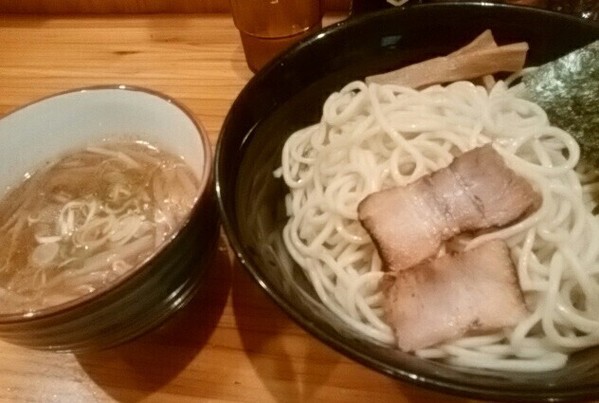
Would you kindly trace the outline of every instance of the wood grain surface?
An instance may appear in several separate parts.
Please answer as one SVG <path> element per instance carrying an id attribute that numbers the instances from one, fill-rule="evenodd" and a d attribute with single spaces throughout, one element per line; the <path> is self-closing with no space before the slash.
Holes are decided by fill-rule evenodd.
<path id="1" fill-rule="evenodd" d="M 0 0 L 0 13 L 6 13 L 71 14 L 92 13 L 96 14 L 119 13 L 220 13 L 230 11 L 229 0 Z M 328 11 L 344 11 L 349 10 L 352 0 L 321 0 L 322 7 Z"/>
<path id="2" fill-rule="evenodd" d="M 290 402 L 429 402 L 434 401 L 457 402 L 463 400 L 423 389 L 390 378 L 350 360 L 309 335 L 286 316 L 230 257 L 222 240 L 218 252 L 210 268 L 205 285 L 194 300 L 159 329 L 117 348 L 79 355 L 28 350 L 0 341 L 0 402 L 193 402 L 197 401 Z M 227 111 L 238 93 L 252 75 L 246 65 L 237 32 L 229 15 L 157 15 L 139 16 L 0 16 L 0 117 L 19 106 L 60 91 L 98 84 L 132 84 L 160 91 L 183 102 L 206 127 L 214 144 Z"/>

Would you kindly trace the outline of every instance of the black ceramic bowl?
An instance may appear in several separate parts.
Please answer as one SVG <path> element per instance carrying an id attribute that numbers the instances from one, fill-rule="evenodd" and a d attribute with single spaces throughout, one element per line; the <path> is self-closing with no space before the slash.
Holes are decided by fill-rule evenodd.
<path id="1" fill-rule="evenodd" d="M 374 344 L 354 333 L 319 303 L 311 286 L 299 270 L 295 270 L 294 286 L 284 279 L 282 269 L 295 265 L 282 244 L 281 229 L 285 222 L 284 194 L 288 191 L 282 181 L 273 177 L 273 171 L 280 163 L 280 153 L 284 142 L 294 130 L 319 121 L 322 104 L 328 95 L 349 81 L 449 52 L 466 43 L 487 28 L 491 28 L 499 43 L 526 40 L 530 46 L 528 64 L 540 64 L 599 38 L 599 26 L 580 19 L 537 9 L 500 5 L 466 3 L 421 5 L 384 11 L 350 19 L 329 28 L 297 45 L 257 74 L 242 91 L 230 110 L 222 130 L 216 154 L 217 195 L 225 229 L 231 244 L 244 266 L 277 304 L 309 332 L 349 357 L 386 374 L 421 386 L 464 396 L 497 400 L 564 400 L 599 397 L 599 348 L 572 355 L 565 369 L 544 373 L 511 373 L 482 370 L 458 370 L 451 366 L 423 359 Z"/>

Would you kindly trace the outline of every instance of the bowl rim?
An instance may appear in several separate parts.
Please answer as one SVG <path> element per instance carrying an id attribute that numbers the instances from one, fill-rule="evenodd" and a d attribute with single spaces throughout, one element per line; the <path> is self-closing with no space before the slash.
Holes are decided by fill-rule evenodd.
<path id="1" fill-rule="evenodd" d="M 125 284 L 134 280 L 151 268 L 149 264 L 159 255 L 163 253 L 173 241 L 177 239 L 182 231 L 190 225 L 193 217 L 200 213 L 201 202 L 212 189 L 211 184 L 212 180 L 214 156 L 206 128 L 200 120 L 196 118 L 191 109 L 177 99 L 159 91 L 142 86 L 125 84 L 104 84 L 72 88 L 50 94 L 18 106 L 0 116 L 0 120 L 10 116 L 31 106 L 63 96 L 72 94 L 107 90 L 112 91 L 134 92 L 156 97 L 180 110 L 193 125 L 200 139 L 204 158 L 202 169 L 202 177 L 198 179 L 199 185 L 196 199 L 193 206 L 186 215 L 184 219 L 168 238 L 164 241 L 148 256 L 136 265 L 134 269 L 130 270 L 112 282 L 97 289 L 92 292 L 65 302 L 29 312 L 22 312 L 0 313 L 0 326 L 14 325 L 42 321 L 69 313 L 76 310 L 84 308 L 95 301 L 117 290 Z"/>
<path id="2" fill-rule="evenodd" d="M 439 9 L 449 10 L 467 8 L 501 9 L 505 12 L 523 12 L 583 25 L 599 30 L 599 23 L 564 13 L 535 7 L 512 4 L 454 0 L 417 4 L 409 4 L 351 16 L 344 20 L 337 22 L 302 40 L 279 55 L 253 76 L 238 95 L 224 121 L 219 135 L 215 153 L 216 194 L 223 228 L 229 243 L 237 259 L 263 291 L 298 325 L 314 337 L 340 353 L 368 367 L 394 379 L 439 392 L 471 398 L 510 401 L 514 399 L 533 401 L 564 401 L 599 396 L 599 384 L 579 390 L 565 387 L 548 390 L 544 388 L 506 390 L 500 386 L 489 388 L 440 377 L 430 373 L 423 374 L 384 363 L 374 359 L 369 355 L 351 348 L 325 331 L 293 305 L 273 283 L 260 274 L 261 270 L 247 256 L 246 249 L 236 233 L 237 226 L 229 214 L 221 182 L 226 182 L 226 167 L 219 165 L 225 152 L 224 147 L 225 133 L 233 117 L 230 113 L 237 108 L 241 99 L 260 85 L 271 72 L 286 65 L 286 60 L 301 52 L 303 48 L 310 46 L 337 32 L 375 20 L 385 15 L 410 13 L 414 10 Z M 258 124 L 254 121 L 254 126 L 247 132 L 243 134 L 242 143 L 244 147 L 248 139 L 248 133 Z"/>

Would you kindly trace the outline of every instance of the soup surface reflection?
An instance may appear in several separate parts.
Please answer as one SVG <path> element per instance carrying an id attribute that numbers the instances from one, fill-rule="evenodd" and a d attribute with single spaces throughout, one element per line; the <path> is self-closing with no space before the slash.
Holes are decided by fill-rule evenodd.
<path id="1" fill-rule="evenodd" d="M 180 158 L 145 142 L 104 142 L 65 156 L 32 174 L 26 174 L 23 182 L 8 190 L 0 205 L 0 313 L 30 312 L 69 301 L 104 287 L 134 268 L 145 259 L 175 231 L 191 209 L 197 197 L 199 182 L 189 166 Z"/>

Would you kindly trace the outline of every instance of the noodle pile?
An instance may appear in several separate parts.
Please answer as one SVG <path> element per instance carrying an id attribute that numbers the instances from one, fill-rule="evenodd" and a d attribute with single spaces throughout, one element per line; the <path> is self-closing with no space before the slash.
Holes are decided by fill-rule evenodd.
<path id="1" fill-rule="evenodd" d="M 447 166 L 456 155 L 490 142 L 515 172 L 528 179 L 543 196 L 542 206 L 531 216 L 510 226 L 475 236 L 461 235 L 447 244 L 441 254 L 470 249 L 490 239 L 504 239 L 510 248 L 530 315 L 513 329 L 506 329 L 495 334 L 464 338 L 415 353 L 420 356 L 463 366 L 522 371 L 542 371 L 563 367 L 570 353 L 599 343 L 599 219 L 591 213 L 595 205 L 592 197 L 599 189 L 598 178 L 593 170 L 576 168 L 580 152 L 576 141 L 566 132 L 550 125 L 545 113 L 538 105 L 526 100 L 523 87 L 500 81 L 488 89 L 468 82 L 457 82 L 444 86 L 436 85 L 420 91 L 394 85 L 367 84 L 356 80 L 330 96 L 324 104 L 321 122 L 294 133 L 284 145 L 281 168 L 275 173 L 283 177 L 290 190 L 286 202 L 289 219 L 284 229 L 284 242 L 292 257 L 303 270 L 323 303 L 347 324 L 367 337 L 388 345 L 394 344 L 393 332 L 383 319 L 382 304 L 383 296 L 377 285 L 383 274 L 382 263 L 371 240 L 358 221 L 357 204 L 369 194 L 388 187 L 407 184 L 426 174 Z"/>

